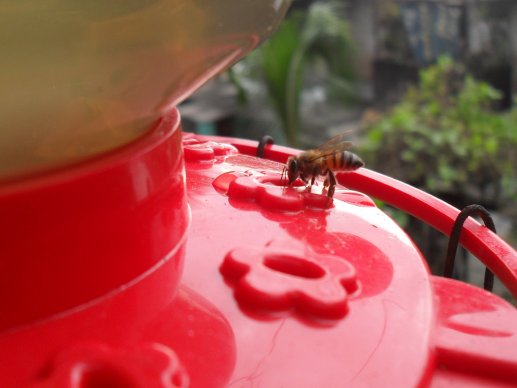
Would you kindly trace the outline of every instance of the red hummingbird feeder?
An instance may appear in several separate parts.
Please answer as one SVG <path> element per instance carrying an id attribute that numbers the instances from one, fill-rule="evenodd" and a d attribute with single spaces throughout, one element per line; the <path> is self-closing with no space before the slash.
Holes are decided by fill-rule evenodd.
<path id="1" fill-rule="evenodd" d="M 204 3 L 162 0 L 155 2 L 142 1 L 121 10 L 114 5 L 68 5 L 61 14 L 70 34 L 62 39 L 77 39 L 82 46 L 56 68 L 40 65 L 40 76 L 67 71 L 91 75 L 72 84 L 64 73 L 53 89 L 51 78 L 37 79 L 32 118 L 30 111 L 9 117 L 23 132 L 11 146 L 0 184 L 0 387 L 227 387 L 500 386 L 514 386 L 517 382 L 517 309 L 491 292 L 449 278 L 433 276 L 417 247 L 399 226 L 374 204 L 375 197 L 411 214 L 447 235 L 460 233 L 460 243 L 483 262 L 517 297 L 517 252 L 488 228 L 470 218 L 454 227 L 460 211 L 417 189 L 367 169 L 338 174 L 335 195 L 330 202 L 318 182 L 310 191 L 295 184 L 286 188 L 281 176 L 286 160 L 298 150 L 233 138 L 210 137 L 181 132 L 180 116 L 174 106 L 208 78 L 255 47 L 283 17 L 288 1 Z M 35 22 L 47 23 L 53 7 L 44 2 L 35 10 L 20 2 L 0 11 L 0 15 L 32 17 Z M 188 47 L 165 35 L 175 25 L 196 30 Z M 167 69 L 170 63 L 178 66 L 170 84 L 158 82 L 165 73 L 151 69 Z M 39 50 L 37 54 L 53 63 L 61 56 L 58 51 Z M 236 25 L 226 26 L 224 12 L 241 13 Z M 53 36 L 49 23 L 38 38 L 50 44 Z M 61 118 L 54 109 L 58 98 L 65 103 Z M 41 130 L 33 126 L 34 117 L 41 117 Z M 101 134 L 109 134 L 107 143 L 100 144 Z M 88 62 L 72 62 L 84 54 Z M 5 24 L 15 32 L 17 23 Z M 25 95 L 21 87 L 14 97 Z M 139 33 L 151 29 L 156 35 Z"/>

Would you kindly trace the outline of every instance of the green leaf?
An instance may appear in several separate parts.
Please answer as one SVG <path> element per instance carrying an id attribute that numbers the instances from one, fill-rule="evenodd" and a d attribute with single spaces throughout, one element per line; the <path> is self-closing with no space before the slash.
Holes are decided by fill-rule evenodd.
<path id="1" fill-rule="evenodd" d="M 437 64 L 421 71 L 419 87 L 411 87 L 400 102 L 366 130 L 375 133 L 373 146 L 368 148 L 373 157 L 368 166 L 418 186 L 423 183 L 423 189 L 433 193 L 448 193 L 461 196 L 471 195 L 473 186 L 478 185 L 477 190 L 482 192 L 487 185 L 503 188 L 502 197 L 507 198 L 517 197 L 517 184 L 512 185 L 507 182 L 517 182 L 517 107 L 507 114 L 490 111 L 491 104 L 501 98 L 501 93 L 486 83 L 480 82 L 465 73 L 464 69 L 449 58 L 440 58 Z"/>

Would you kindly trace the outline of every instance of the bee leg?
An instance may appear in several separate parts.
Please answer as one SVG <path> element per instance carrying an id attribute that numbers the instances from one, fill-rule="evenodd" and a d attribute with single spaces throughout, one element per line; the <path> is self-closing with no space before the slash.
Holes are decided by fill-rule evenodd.
<path id="1" fill-rule="evenodd" d="M 300 174 L 299 177 L 304 183 L 305 187 L 306 190 L 308 187 L 309 181 L 307 177 L 302 174 Z"/>
<path id="2" fill-rule="evenodd" d="M 335 191 L 335 187 L 337 183 L 336 180 L 335 176 L 333 172 L 329 170 L 327 179 L 329 180 L 328 190 L 327 194 L 329 199 L 334 197 L 333 196 Z"/>

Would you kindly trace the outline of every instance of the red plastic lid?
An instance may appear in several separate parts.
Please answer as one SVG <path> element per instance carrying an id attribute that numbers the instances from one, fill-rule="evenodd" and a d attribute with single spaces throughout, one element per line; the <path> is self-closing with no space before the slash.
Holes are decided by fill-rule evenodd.
<path id="1" fill-rule="evenodd" d="M 319 181 L 310 193 L 301 186 L 286 188 L 280 178 L 283 163 L 253 157 L 256 142 L 185 135 L 183 141 L 186 176 L 183 172 L 181 153 L 174 152 L 181 143 L 175 113 L 158 127 L 159 138 L 145 137 L 128 148 L 80 168 L 60 173 L 60 179 L 42 179 L 19 187 L 0 199 L 23 205 L 30 194 L 52 189 L 52 193 L 72 193 L 83 201 L 65 203 L 64 211 L 76 203 L 75 213 L 63 212 L 32 225 L 47 225 L 47 235 L 54 231 L 98 247 L 89 264 L 70 243 L 61 247 L 56 240 L 39 253 L 53 265 L 52 284 L 38 278 L 29 267 L 21 294 L 11 292 L 11 307 L 20 301 L 19 309 L 11 309 L 0 337 L 0 385 L 40 387 L 205 387 L 434 386 L 513 386 L 517 380 L 517 309 L 492 294 L 463 283 L 432 276 L 417 248 L 399 227 L 363 193 L 338 186 L 333 202 L 323 195 Z M 74 214 L 97 220 L 90 235 L 78 234 L 61 224 L 81 226 Z M 295 151 L 273 146 L 265 155 L 281 162 Z M 372 175 L 367 169 L 339 177 L 340 181 L 363 182 Z M 79 184 L 87 177 L 107 184 L 108 199 L 92 194 L 102 186 Z M 510 269 L 515 252 L 498 242 L 506 267 Z M 19 274 L 23 274 L 32 261 L 29 254 L 20 256 Z M 36 301 L 26 297 L 40 292 L 48 303 L 39 311 Z M 64 195 L 45 196 L 56 213 Z M 6 243 L 13 258 L 21 236 Z M 115 217 L 122 208 L 131 213 L 120 224 Z M 98 206 L 91 205 L 81 214 L 82 204 L 94 198 Z M 120 252 L 110 251 L 102 241 L 111 241 Z M 185 193 L 188 197 L 191 221 L 188 228 Z M 11 212 L 10 218 L 19 229 L 23 223 Z M 78 271 L 66 265 L 66 259 L 77 261 Z M 27 241 L 40 238 L 38 234 L 26 234 Z M 32 247 L 32 260 L 36 260 L 37 246 Z M 33 209 L 44 213 L 43 203 Z M 126 198 L 135 199 L 128 208 Z M 14 260 L 7 268 L 17 268 Z M 144 252 L 137 246 L 151 247 Z"/>
<path id="2" fill-rule="evenodd" d="M 187 255 L 183 281 L 213 303 L 229 321 L 235 336 L 237 362 L 228 386 L 290 386 L 303 387 L 326 386 L 447 386 L 451 383 L 483 386 L 487 383 L 504 386 L 517 380 L 516 326 L 517 310 L 492 294 L 465 284 L 431 276 L 422 256 L 402 230 L 363 193 L 339 187 L 331 204 L 321 192 L 321 183 L 309 193 L 304 187 L 285 188 L 279 176 L 285 165 L 251 156 L 256 152 L 255 143 L 241 140 L 186 135 L 184 139 L 189 200 L 194 218 L 187 246 Z M 283 162 L 293 151 L 280 147 L 273 147 L 265 155 Z M 369 174 L 360 171 L 341 175 L 340 180 L 360 180 L 354 175 Z"/>

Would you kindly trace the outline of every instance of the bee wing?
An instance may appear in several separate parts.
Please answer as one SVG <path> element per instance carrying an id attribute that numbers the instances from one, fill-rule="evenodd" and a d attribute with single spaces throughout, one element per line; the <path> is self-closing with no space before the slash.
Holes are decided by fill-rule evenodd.
<path id="1" fill-rule="evenodd" d="M 322 151 L 331 150 L 346 150 L 352 146 L 352 141 L 346 141 L 345 138 L 349 136 L 352 130 L 348 130 L 331 138 L 324 143 L 317 147 L 316 150 Z"/>
<path id="2" fill-rule="evenodd" d="M 349 141 L 342 141 L 323 149 L 319 148 L 312 150 L 312 157 L 307 162 L 312 162 L 320 158 L 323 158 L 347 150 L 351 147 L 352 143 Z"/>
<path id="3" fill-rule="evenodd" d="M 339 152 L 346 150 L 352 147 L 352 142 L 344 139 L 352 132 L 350 131 L 346 131 L 333 137 L 318 147 L 309 151 L 312 157 L 308 161 L 310 162 L 333 154 Z"/>

